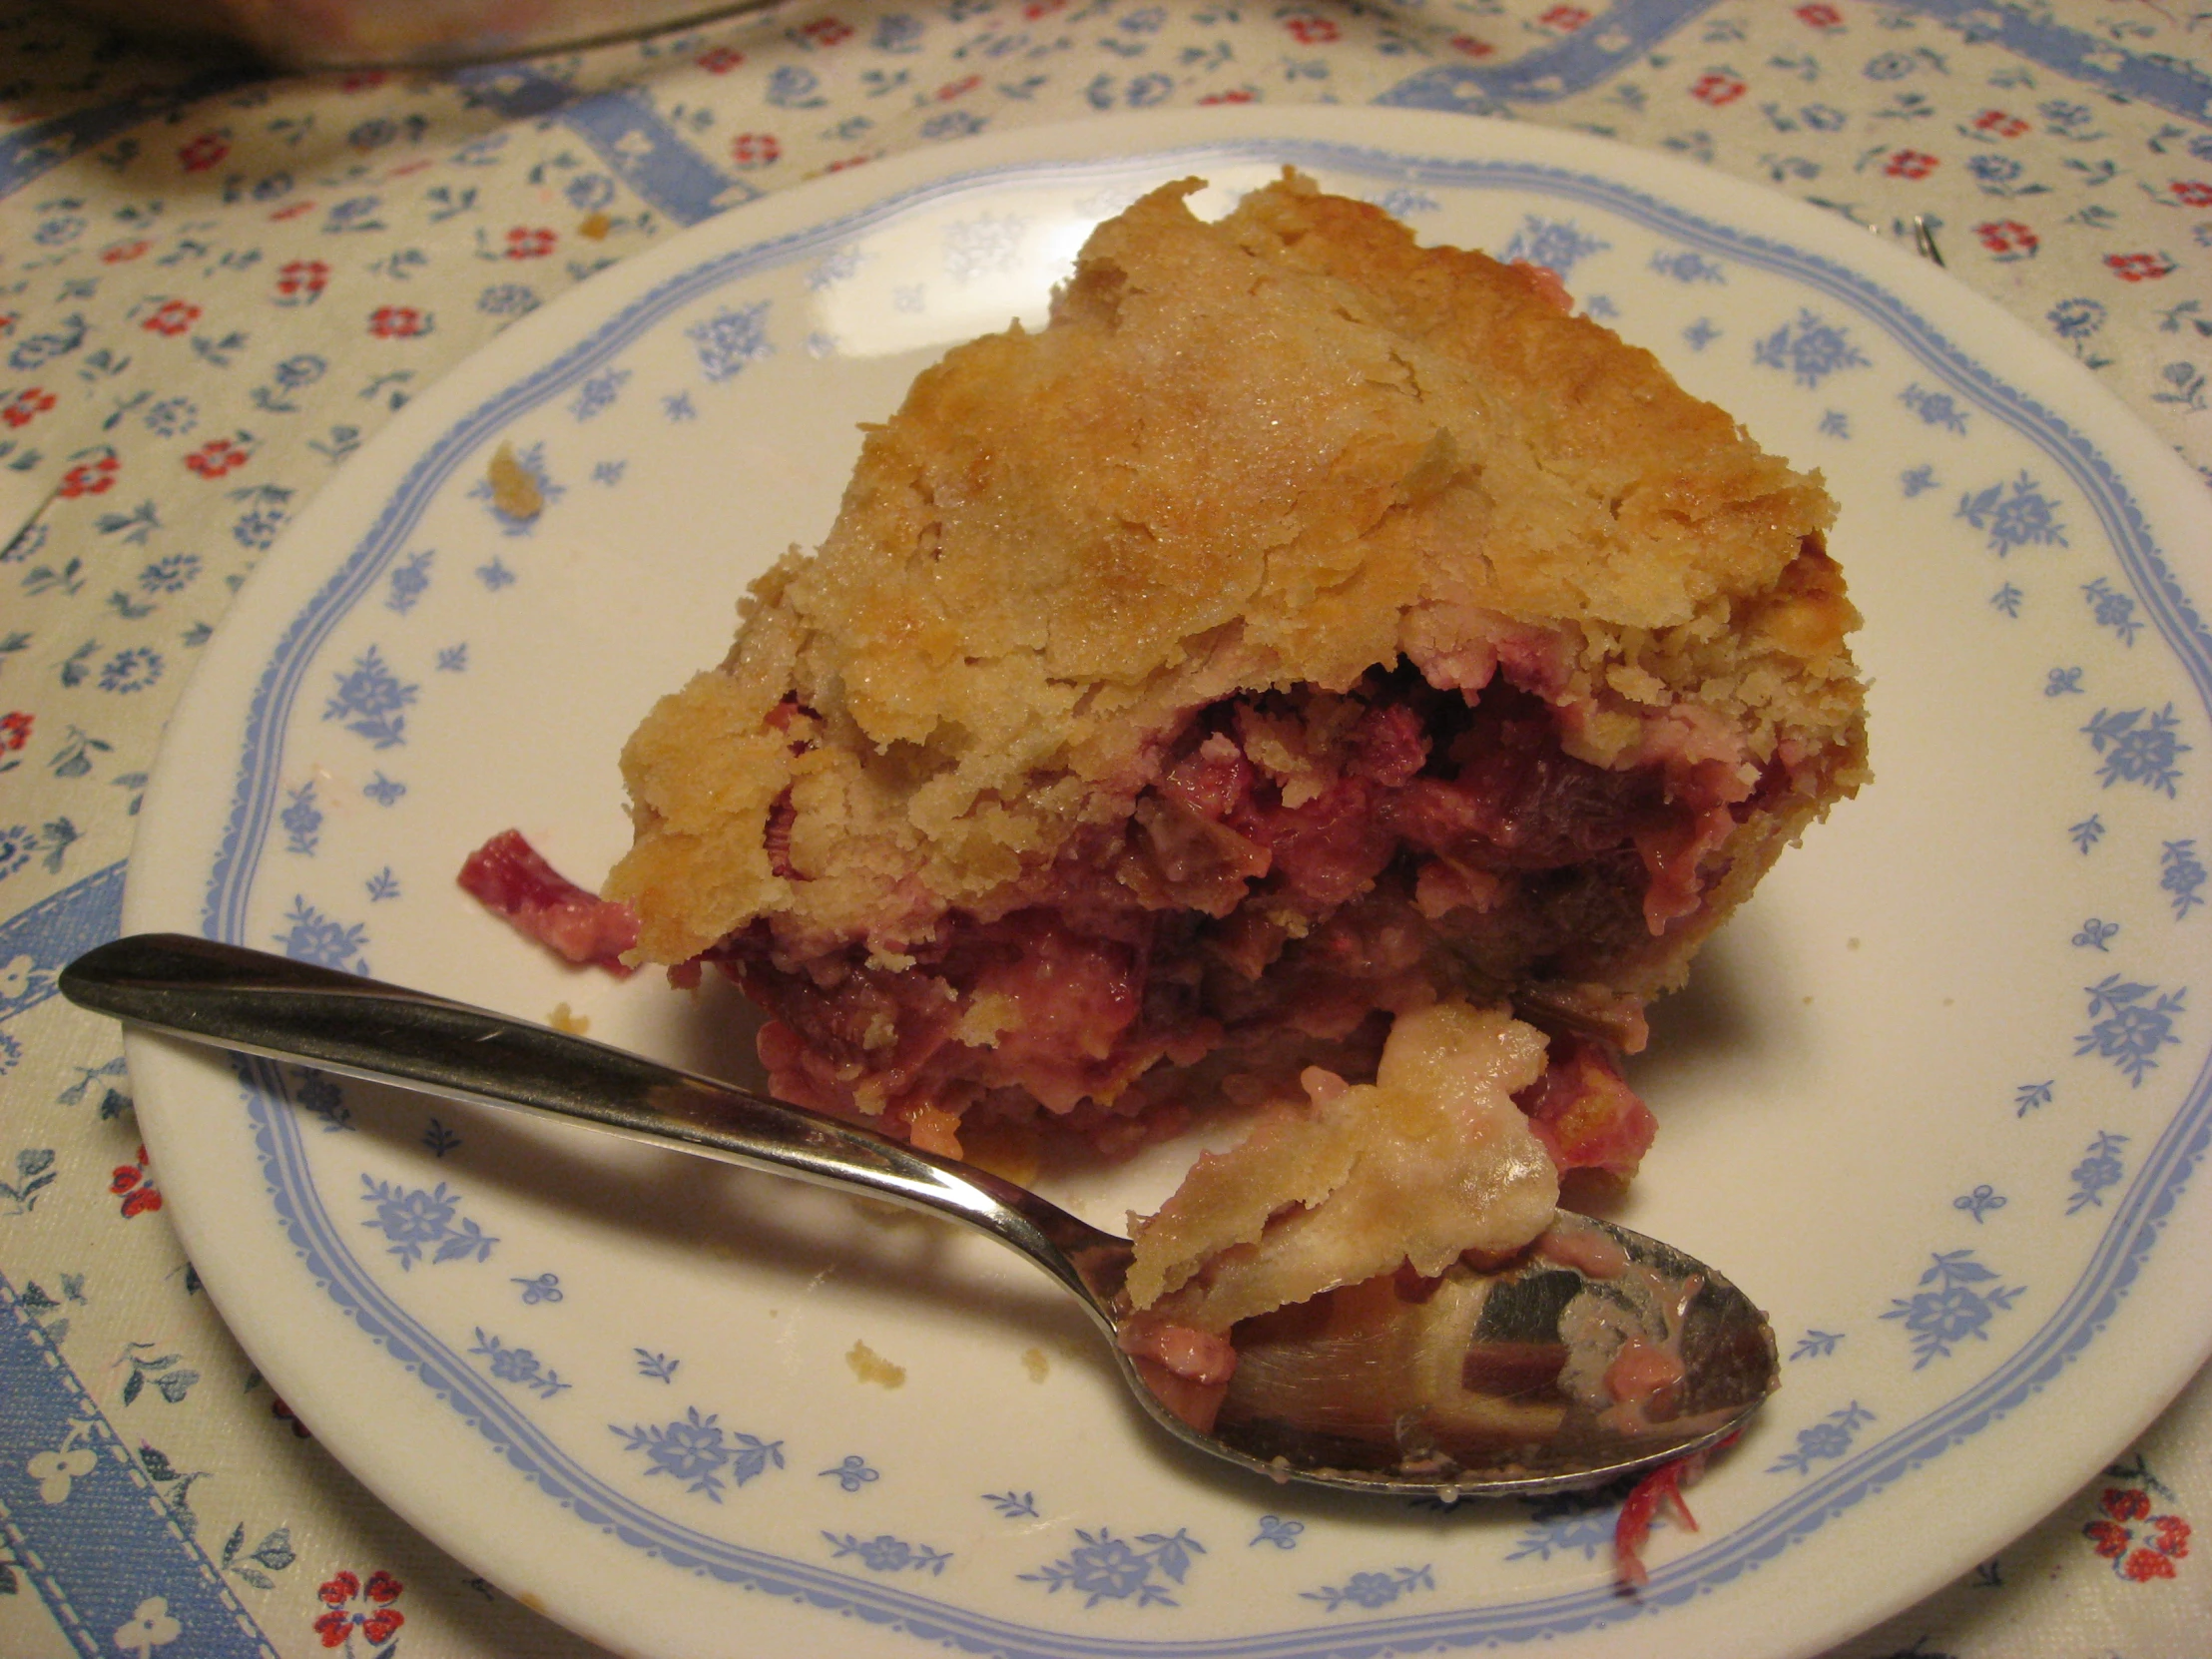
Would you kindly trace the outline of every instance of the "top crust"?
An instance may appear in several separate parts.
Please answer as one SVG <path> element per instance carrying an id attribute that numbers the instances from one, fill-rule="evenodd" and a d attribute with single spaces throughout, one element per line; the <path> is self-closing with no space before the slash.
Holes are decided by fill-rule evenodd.
<path id="1" fill-rule="evenodd" d="M 1733 764 L 1835 752 L 1829 782 L 1848 791 L 1862 773 L 1861 693 L 1842 639 L 1857 620 L 1819 543 L 1834 509 L 1820 481 L 1763 452 L 1723 410 L 1685 394 L 1650 354 L 1560 307 L 1550 275 L 1449 248 L 1423 249 L 1388 215 L 1289 174 L 1210 226 L 1185 207 L 1196 179 L 1157 190 L 1091 237 L 1042 333 L 1015 328 L 958 347 L 918 378 L 893 419 L 869 431 L 835 523 L 818 555 L 790 554 L 753 586 L 731 656 L 653 710 L 623 758 L 638 838 L 606 889 L 639 909 L 641 957 L 679 963 L 763 916 L 793 955 L 858 940 L 886 967 L 942 916 L 1045 864 L 1086 826 L 1120 823 L 1179 719 L 1222 697 L 1305 683 L 1340 690 L 1403 658 L 1438 686 L 1479 686 L 1503 659 L 1559 709 L 1571 753 L 1600 765 L 1631 765 L 1669 714 L 1688 748 L 1726 731 Z"/>

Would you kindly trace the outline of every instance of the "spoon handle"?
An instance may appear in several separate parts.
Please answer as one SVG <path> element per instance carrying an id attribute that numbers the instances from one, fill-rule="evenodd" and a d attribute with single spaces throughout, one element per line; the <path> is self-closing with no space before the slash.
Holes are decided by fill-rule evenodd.
<path id="1" fill-rule="evenodd" d="M 79 1006 L 189 1040 L 304 1064 L 328 1072 L 406 1086 L 446 1097 L 588 1124 L 648 1144 L 879 1198 L 968 1223 L 1023 1254 L 1075 1292 L 1109 1336 L 1114 1328 L 1105 1304 L 1118 1289 L 1129 1246 L 1010 1182 L 877 1133 L 584 1038 L 437 996 L 227 943 L 179 934 L 139 934 L 100 945 L 63 969 L 58 988 Z"/>

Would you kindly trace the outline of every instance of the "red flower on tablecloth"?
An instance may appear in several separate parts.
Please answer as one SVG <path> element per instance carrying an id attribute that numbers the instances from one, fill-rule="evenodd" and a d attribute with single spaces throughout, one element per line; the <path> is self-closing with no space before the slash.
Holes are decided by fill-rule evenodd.
<path id="1" fill-rule="evenodd" d="M 279 1395 L 272 1398 L 271 1414 L 279 1420 L 287 1423 L 296 1438 L 313 1438 L 311 1431 Z"/>
<path id="2" fill-rule="evenodd" d="M 318 260 L 290 261 L 279 269 L 276 285 L 276 295 L 279 303 L 310 304 L 325 288 L 330 269 L 327 264 Z"/>
<path id="3" fill-rule="evenodd" d="M 2132 1463 L 2112 1466 L 2105 1473 L 2126 1483 L 2104 1488 L 2097 1501 L 2098 1514 L 2081 1529 L 2099 1555 L 2110 1562 L 2116 1575 L 2135 1584 L 2177 1576 L 2174 1563 L 2188 1556 L 2191 1527 L 2182 1516 L 2155 1512 L 2157 1500 L 2174 1501 L 2174 1493 L 2152 1474 L 2140 1454 Z"/>
<path id="4" fill-rule="evenodd" d="M 1841 13 L 1833 6 L 1822 2 L 1798 6 L 1794 12 L 1798 19 L 1809 27 L 1826 31 L 1840 26 L 1843 20 Z"/>
<path id="5" fill-rule="evenodd" d="M 1334 19 L 1326 17 L 1295 17 L 1285 21 L 1286 28 L 1301 45 L 1321 45 L 1331 43 L 1341 39 L 1341 29 Z"/>
<path id="6" fill-rule="evenodd" d="M 830 163 L 824 168 L 824 173 L 835 173 L 845 171 L 865 164 L 870 159 L 866 154 L 839 159 Z"/>
<path id="7" fill-rule="evenodd" d="M 35 716 L 29 712 L 13 711 L 0 718 L 0 755 L 14 755 L 24 749 L 35 724 Z M 10 771 L 22 763 L 14 760 L 0 762 L 0 772 Z"/>
<path id="8" fill-rule="evenodd" d="M 1493 56 L 1496 50 L 1494 45 L 1475 36 L 1462 34 L 1451 37 L 1447 43 L 1453 50 L 1467 57 L 1478 59 Z"/>
<path id="9" fill-rule="evenodd" d="M 40 387 L 32 386 L 16 392 L 4 406 L 0 406 L 0 420 L 11 428 L 22 428 L 38 415 L 56 406 L 56 396 Z"/>
<path id="10" fill-rule="evenodd" d="M 216 166 L 230 154 L 230 147 L 227 134 L 222 131 L 210 131 L 199 135 L 179 148 L 177 154 L 179 162 L 186 172 L 200 172 Z"/>
<path id="11" fill-rule="evenodd" d="M 1202 106 L 1250 104 L 1257 101 L 1257 95 L 1251 88 L 1238 88 L 1206 95 L 1197 102 Z"/>
<path id="12" fill-rule="evenodd" d="M 1717 108 L 1733 102 L 1744 95 L 1747 90 L 1746 83 L 1732 74 L 1722 71 L 1712 71 L 1702 75 L 1690 90 L 1690 96 L 1705 104 Z"/>
<path id="13" fill-rule="evenodd" d="M 121 1215 L 127 1219 L 162 1207 L 162 1194 L 154 1184 L 147 1169 L 148 1153 L 142 1144 L 138 1149 L 135 1164 L 117 1166 L 112 1173 L 110 1192 L 122 1196 Z"/>
<path id="14" fill-rule="evenodd" d="M 2039 238 L 2028 226 L 2013 220 L 1984 222 L 1973 228 L 1984 249 L 2001 258 L 2018 258 L 2033 255 L 2039 247 Z"/>
<path id="15" fill-rule="evenodd" d="M 251 436 L 242 432 L 233 438 L 220 438 L 209 441 L 183 459 L 186 467 L 201 477 L 211 479 L 223 478 L 245 464 L 254 453 Z"/>
<path id="16" fill-rule="evenodd" d="M 737 135 L 732 141 L 730 151 L 733 164 L 741 168 L 754 168 L 774 164 L 781 157 L 781 144 L 775 134 L 749 132 Z"/>
<path id="17" fill-rule="evenodd" d="M 113 450 L 107 450 L 69 467 L 55 493 L 62 498 L 73 499 L 104 493 L 113 486 L 121 463 Z"/>
<path id="18" fill-rule="evenodd" d="M 2102 1513 L 2082 1528 L 2098 1555 L 2109 1561 L 2116 1576 L 2138 1584 L 2177 1576 L 2175 1563 L 2189 1555 L 2190 1523 L 2176 1514 L 2153 1514 L 2152 1489 L 2170 1497 L 2163 1486 L 2151 1479 L 2139 1461 L 2134 1468 L 2109 1471 L 2137 1475 L 2145 1484 L 2108 1487 L 2101 1493 L 2098 1506 Z"/>
<path id="19" fill-rule="evenodd" d="M 390 1641 L 404 1622 L 404 1615 L 391 1605 L 402 1593 L 405 1586 L 390 1573 L 379 1569 L 371 1574 L 365 1585 L 350 1571 L 340 1571 L 318 1587 L 317 1595 L 329 1610 L 315 1618 L 313 1626 L 324 1648 L 350 1647 L 351 1632 L 357 1627 L 370 1644 L 380 1646 Z M 366 1602 L 366 1607 L 354 1608 L 355 1601 Z"/>
<path id="20" fill-rule="evenodd" d="M 116 265 L 132 262 L 143 256 L 153 246 L 149 240 L 140 239 L 112 244 L 100 251 L 99 258 L 103 264 Z"/>
<path id="21" fill-rule="evenodd" d="M 1885 164 L 1884 172 L 1887 177 L 1918 180 L 1926 177 L 1940 165 L 1938 159 L 1931 155 L 1911 149 L 1903 149 L 1893 153 Z"/>
<path id="22" fill-rule="evenodd" d="M 696 66 L 716 75 L 722 75 L 745 63 L 745 53 L 727 45 L 719 45 L 706 51 L 694 60 Z"/>
<path id="23" fill-rule="evenodd" d="M 200 307 L 182 299 L 164 300 L 140 325 L 146 330 L 170 337 L 183 333 L 203 314 Z"/>
<path id="24" fill-rule="evenodd" d="M 855 31 L 852 26 L 837 18 L 826 17 L 813 20 L 798 29 L 797 34 L 813 46 L 825 48 L 835 46 L 852 37 Z"/>
<path id="25" fill-rule="evenodd" d="M 351 94 L 372 90 L 383 85 L 389 77 L 386 71 L 375 69 L 365 69 L 346 72 L 337 83 L 339 92 Z"/>
<path id="26" fill-rule="evenodd" d="M 547 228 L 515 227 L 508 230 L 505 237 L 504 257 L 511 260 L 526 260 L 546 257 L 554 251 L 558 239 L 556 233 Z"/>
<path id="27" fill-rule="evenodd" d="M 1028 0 L 1021 10 L 1024 21 L 1035 22 L 1064 9 L 1070 0 Z"/>
<path id="28" fill-rule="evenodd" d="M 313 211 L 317 204 L 312 200 L 303 200 L 273 211 L 268 217 L 273 222 L 285 222 Z"/>
<path id="29" fill-rule="evenodd" d="M 418 336 L 429 331 L 433 320 L 430 314 L 409 306 L 386 305 L 378 307 L 369 315 L 368 329 L 376 338 L 405 338 Z"/>
<path id="30" fill-rule="evenodd" d="M 2147 253 L 2124 255 L 2107 255 L 2103 264 L 2123 280 L 2134 282 L 2162 278 L 2176 268 L 2161 256 Z"/>
<path id="31" fill-rule="evenodd" d="M 1582 6 L 1567 4 L 1553 5 L 1536 19 L 1540 25 L 1566 33 L 1577 32 L 1590 21 L 1593 14 Z"/>
<path id="32" fill-rule="evenodd" d="M 2028 122 L 2001 110 L 1988 109 L 1979 113 L 1970 124 L 1973 130 L 2001 139 L 2011 139 L 2026 133 L 2029 128 Z"/>
<path id="33" fill-rule="evenodd" d="M 935 97 L 938 102 L 947 102 L 955 100 L 973 91 L 982 84 L 982 77 L 978 75 L 970 75 L 957 80 L 946 83 L 937 90 Z"/>
<path id="34" fill-rule="evenodd" d="M 2186 181 L 2176 180 L 2170 182 L 2170 189 L 2175 198 L 2186 205 L 2194 207 L 2212 207 L 2212 184 L 2204 181 Z"/>

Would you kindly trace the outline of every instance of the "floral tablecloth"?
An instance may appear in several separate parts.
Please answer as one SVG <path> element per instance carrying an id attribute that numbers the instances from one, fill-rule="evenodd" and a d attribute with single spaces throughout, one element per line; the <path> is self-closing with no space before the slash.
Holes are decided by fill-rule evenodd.
<path id="1" fill-rule="evenodd" d="M 237 587 L 310 496 L 399 406 L 503 327 L 612 262 L 790 183 L 977 132 L 1149 107 L 1333 101 L 1504 115 L 1604 134 L 1769 184 L 1887 235 L 1921 217 L 1955 275 L 2080 358 L 2212 483 L 2212 12 L 2199 0 L 2089 0 L 2000 6 L 1961 0 L 1429 0 L 1370 8 L 1304 0 L 806 0 L 644 40 L 494 66 L 284 78 L 139 48 L 43 7 L 0 9 L 0 1650 L 14 1658 L 161 1650 L 178 1638 L 162 1587 L 214 1577 L 266 1653 L 510 1655 L 591 1651 L 413 1533 L 327 1457 L 225 1333 L 162 1217 L 161 1175 L 139 1145 L 117 1030 L 53 996 L 56 967 L 115 929 L 134 820 L 166 715 Z M 2202 1381 L 2115 1467 L 1962 1582 L 1850 1645 L 1849 1655 L 2202 1655 L 2212 1637 L 2212 1548 L 2193 1532 L 2212 1512 L 2212 1384 Z M 70 1507 L 71 1485 L 117 1447 L 135 1458 L 164 1522 L 152 1535 Z"/>

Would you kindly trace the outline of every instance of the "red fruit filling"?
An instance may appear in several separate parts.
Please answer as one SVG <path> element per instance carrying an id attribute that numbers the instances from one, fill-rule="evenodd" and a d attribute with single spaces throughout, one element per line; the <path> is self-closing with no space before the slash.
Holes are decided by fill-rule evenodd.
<path id="1" fill-rule="evenodd" d="M 497 834 L 469 855 L 458 875 L 459 884 L 488 908 L 510 921 L 522 934 L 546 945 L 574 964 L 599 966 L 623 977 L 631 971 L 619 958 L 638 941 L 638 919 L 628 904 L 607 901 L 562 876 L 515 829 Z"/>
<path id="2" fill-rule="evenodd" d="M 1790 769 L 1779 760 L 1756 773 L 1654 723 L 1648 763 L 1613 771 L 1570 756 L 1561 739 L 1571 713 L 1544 700 L 1556 673 L 1538 640 L 1516 642 L 1472 689 L 1438 689 L 1409 667 L 1371 674 L 1346 695 L 1305 687 L 1233 698 L 1196 711 L 1156 756 L 1120 825 L 1080 831 L 1054 860 L 894 946 L 912 965 L 884 967 L 861 941 L 828 945 L 782 917 L 765 917 L 706 952 L 771 1014 L 760 1048 L 780 1092 L 807 1105 L 861 1116 L 950 1152 L 957 1122 L 1031 1118 L 1040 1106 L 1112 1153 L 1175 1131 L 1195 1101 L 1241 1071 L 1287 1081 L 1306 1063 L 1369 1076 L 1390 1018 L 1456 983 L 1477 999 L 1522 993 L 1521 1014 L 1553 1035 L 1552 1072 L 1522 1100 L 1561 1167 L 1632 1172 L 1651 1135 L 1651 1117 L 1620 1077 L 1614 1046 L 1641 1046 L 1640 1010 L 1633 1000 L 1588 993 L 1699 909 L 1726 861 L 1714 856 L 1741 820 L 1791 791 Z M 792 877 L 789 806 L 772 816 L 767 836 L 776 868 Z"/>

